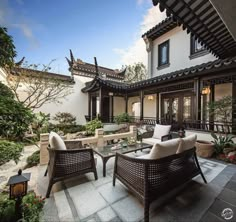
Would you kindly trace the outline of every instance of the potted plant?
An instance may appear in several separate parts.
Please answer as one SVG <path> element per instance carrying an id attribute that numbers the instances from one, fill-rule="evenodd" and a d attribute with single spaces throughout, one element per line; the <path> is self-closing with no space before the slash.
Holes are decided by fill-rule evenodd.
<path id="1" fill-rule="evenodd" d="M 213 138 L 215 140 L 211 142 L 213 142 L 216 155 L 223 154 L 227 155 L 230 151 L 231 152 L 235 150 L 235 145 L 236 145 L 233 141 L 234 135 L 228 134 L 224 135 L 220 135 L 218 136 L 214 133 L 212 131 L 211 135 Z"/>

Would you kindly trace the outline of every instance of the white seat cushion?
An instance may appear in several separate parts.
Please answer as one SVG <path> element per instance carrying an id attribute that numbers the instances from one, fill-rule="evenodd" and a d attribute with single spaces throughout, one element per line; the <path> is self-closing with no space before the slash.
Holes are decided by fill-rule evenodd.
<path id="1" fill-rule="evenodd" d="M 151 153 L 140 156 L 136 157 L 138 159 L 150 159 L 150 154 Z"/>
<path id="2" fill-rule="evenodd" d="M 150 155 L 150 159 L 158 159 L 175 154 L 176 154 L 177 150 L 178 150 L 181 143 L 181 139 L 177 138 L 178 139 L 174 139 L 163 142 L 156 143 L 151 150 Z"/>
<path id="3" fill-rule="evenodd" d="M 186 150 L 190 149 L 194 147 L 197 139 L 197 135 L 195 134 L 191 134 L 193 135 L 190 135 L 186 137 L 181 139 L 181 141 L 182 139 L 181 144 L 178 150 L 177 149 L 177 153 L 180 153 Z"/>
<path id="4" fill-rule="evenodd" d="M 49 143 L 51 148 L 59 150 L 66 150 L 66 146 L 64 142 L 60 136 L 56 133 L 54 132 L 50 132 L 49 137 Z"/>
<path id="5" fill-rule="evenodd" d="M 161 141 L 162 136 L 168 135 L 170 131 L 171 127 L 171 125 L 164 125 L 156 124 L 154 131 L 153 138 L 158 139 L 160 139 Z"/>
<path id="6" fill-rule="evenodd" d="M 148 144 L 153 145 L 159 142 L 161 142 L 161 140 L 160 139 L 152 138 L 143 138 L 142 141 L 143 143 L 147 143 Z"/>

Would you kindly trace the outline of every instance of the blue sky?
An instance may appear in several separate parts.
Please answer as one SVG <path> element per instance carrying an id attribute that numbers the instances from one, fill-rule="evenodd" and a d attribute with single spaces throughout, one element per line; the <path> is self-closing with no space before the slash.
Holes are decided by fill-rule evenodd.
<path id="1" fill-rule="evenodd" d="M 9 34 L 13 36 L 14 41 L 18 55 L 16 60 L 21 59 L 24 55 L 29 63 L 40 64 L 48 64 L 52 59 L 56 59 L 52 66 L 54 72 L 68 74 L 68 66 L 64 56 L 69 56 L 69 48 L 73 51 L 75 58 L 79 58 L 87 62 L 93 63 L 93 57 L 96 56 L 99 65 L 106 66 L 112 68 L 121 68 L 121 65 L 126 65 L 133 62 L 137 62 L 146 56 L 146 52 L 142 52 L 145 45 L 141 37 L 142 32 L 153 26 L 155 18 L 150 11 L 158 12 L 158 7 L 153 9 L 151 0 L 89 0 L 1 0 L 0 5 L 0 24 L 7 27 Z M 129 55 L 131 59 L 126 58 L 132 50 L 137 56 L 136 61 L 132 60 L 133 55 Z M 131 49 L 135 47 L 142 48 L 141 52 Z M 143 54 L 139 60 L 138 54 Z"/>

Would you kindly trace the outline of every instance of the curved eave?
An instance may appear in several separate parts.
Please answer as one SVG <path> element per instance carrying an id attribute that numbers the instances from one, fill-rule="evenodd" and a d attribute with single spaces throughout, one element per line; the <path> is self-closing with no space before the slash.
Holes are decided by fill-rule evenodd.
<path id="1" fill-rule="evenodd" d="M 153 5 L 155 6 L 159 4 L 160 12 L 166 11 L 167 16 L 173 15 L 173 19 L 179 23 L 183 25 L 183 30 L 187 29 L 187 33 L 191 32 L 207 50 L 209 50 L 211 53 L 220 58 L 224 58 L 236 55 L 236 43 L 234 39 L 215 9 L 209 0 L 198 0 L 194 1 L 184 0 L 153 0 Z"/>

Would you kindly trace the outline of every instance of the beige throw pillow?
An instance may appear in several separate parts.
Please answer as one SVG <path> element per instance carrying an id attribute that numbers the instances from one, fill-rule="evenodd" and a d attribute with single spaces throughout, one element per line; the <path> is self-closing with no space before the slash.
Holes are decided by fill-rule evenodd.
<path id="1" fill-rule="evenodd" d="M 56 133 L 54 132 L 50 132 L 49 137 L 49 143 L 51 148 L 59 150 L 66 150 L 66 146 L 64 142 L 60 136 Z"/>
<path id="2" fill-rule="evenodd" d="M 151 150 L 150 155 L 150 159 L 158 159 L 175 154 L 179 148 L 181 141 L 181 139 L 177 138 L 178 139 L 174 139 L 163 142 L 156 143 Z"/>
<path id="3" fill-rule="evenodd" d="M 180 153 L 186 150 L 190 149 L 194 147 L 197 139 L 197 135 L 195 134 L 191 134 L 193 135 L 190 135 L 186 137 L 181 139 L 181 141 L 182 139 L 181 144 L 177 152 L 178 153 Z"/>
<path id="4" fill-rule="evenodd" d="M 162 136 L 168 135 L 170 131 L 171 127 L 171 125 L 164 125 L 156 124 L 154 131 L 153 138 L 158 139 L 160 139 L 161 141 Z"/>

